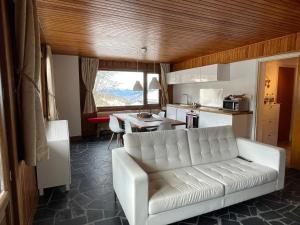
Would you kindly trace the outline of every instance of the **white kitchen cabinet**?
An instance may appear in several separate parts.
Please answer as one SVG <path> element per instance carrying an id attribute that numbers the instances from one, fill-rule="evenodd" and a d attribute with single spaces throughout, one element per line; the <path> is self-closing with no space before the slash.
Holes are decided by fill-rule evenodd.
<path id="1" fill-rule="evenodd" d="M 268 144 L 270 144 L 276 146 L 277 144 L 278 139 L 279 119 L 280 108 L 280 104 L 268 104 L 263 106 L 263 117 L 262 124 L 263 122 L 262 131 L 262 142 Z"/>
<path id="2" fill-rule="evenodd" d="M 215 64 L 211 65 L 200 67 L 201 78 L 201 82 L 218 81 L 225 81 L 230 80 L 230 65 L 228 64 Z"/>
<path id="3" fill-rule="evenodd" d="M 71 179 L 70 156 L 70 146 L 69 137 L 68 120 L 58 120 L 56 121 L 48 121 L 46 129 L 47 141 L 49 149 L 49 159 L 37 163 L 37 174 L 38 188 L 41 196 L 44 192 L 44 188 L 66 185 L 66 190 L 70 190 Z"/>
<path id="4" fill-rule="evenodd" d="M 186 113 L 190 110 L 181 108 L 178 107 L 175 107 L 171 105 L 167 105 L 167 110 L 166 114 L 167 116 L 165 117 L 176 120 L 183 122 L 186 122 Z M 178 125 L 180 126 L 176 126 L 175 129 L 185 129 L 186 126 L 184 125 Z"/>
<path id="5" fill-rule="evenodd" d="M 221 126 L 232 125 L 232 116 L 230 115 L 207 112 L 201 111 L 199 113 L 199 128 L 210 127 Z"/>
<path id="6" fill-rule="evenodd" d="M 166 77 L 167 75 L 167 84 L 176 84 L 177 80 L 177 76 L 176 73 L 178 72 L 174 71 L 176 72 L 171 72 L 167 73 Z"/>
<path id="7" fill-rule="evenodd" d="M 181 83 L 191 83 L 200 82 L 201 80 L 200 67 L 196 67 L 198 68 L 193 68 L 185 70 L 182 70 L 177 72 L 178 82 Z"/>
<path id="8" fill-rule="evenodd" d="M 176 116 L 176 120 L 183 122 L 186 122 L 186 113 L 191 110 L 181 108 L 177 108 Z M 184 129 L 187 127 L 184 125 L 180 125 L 175 127 L 177 128 L 175 129 Z"/>
<path id="9" fill-rule="evenodd" d="M 252 118 L 252 114 L 231 114 L 233 115 L 218 113 L 200 111 L 199 114 L 199 128 L 209 127 L 224 126 L 232 126 L 236 137 L 241 137 L 248 138 L 250 137 Z"/>
<path id="10" fill-rule="evenodd" d="M 169 105 L 167 105 L 166 110 L 166 117 L 170 119 L 176 119 L 177 115 L 177 108 Z"/>
<path id="11" fill-rule="evenodd" d="M 215 81 L 223 81 L 230 80 L 230 65 L 228 64 L 212 64 L 214 65 L 202 66 L 204 67 L 199 67 L 183 70 L 167 73 L 167 83 L 169 84 L 173 84 L 194 83 L 204 82 Z"/>

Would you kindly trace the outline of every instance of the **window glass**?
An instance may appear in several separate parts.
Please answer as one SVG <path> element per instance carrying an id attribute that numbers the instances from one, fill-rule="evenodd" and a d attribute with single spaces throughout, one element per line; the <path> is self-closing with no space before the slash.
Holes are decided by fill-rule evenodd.
<path id="1" fill-rule="evenodd" d="M 97 107 L 127 106 L 132 106 L 143 105 L 144 93 L 143 91 L 133 91 L 133 87 L 136 81 L 139 81 L 143 87 L 143 72 L 134 72 L 112 71 L 98 71 L 93 92 L 95 101 Z"/>

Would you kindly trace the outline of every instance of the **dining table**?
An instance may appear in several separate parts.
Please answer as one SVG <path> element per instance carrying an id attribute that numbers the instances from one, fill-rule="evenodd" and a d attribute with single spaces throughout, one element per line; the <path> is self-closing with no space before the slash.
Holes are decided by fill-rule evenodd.
<path id="1" fill-rule="evenodd" d="M 180 126 L 181 125 L 185 125 L 186 123 L 184 122 L 169 118 L 161 117 L 159 115 L 153 114 L 152 115 L 150 118 L 141 118 L 137 115 L 139 115 L 139 113 L 114 113 L 113 116 L 115 116 L 119 121 L 123 122 L 126 120 L 128 120 L 133 128 L 141 130 L 145 130 L 151 128 L 155 128 L 159 127 L 160 124 L 164 122 L 168 122 L 170 123 L 172 127 Z"/>

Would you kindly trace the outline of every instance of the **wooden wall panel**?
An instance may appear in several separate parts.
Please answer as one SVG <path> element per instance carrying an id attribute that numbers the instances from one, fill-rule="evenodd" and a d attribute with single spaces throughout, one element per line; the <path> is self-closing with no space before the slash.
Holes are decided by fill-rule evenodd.
<path id="1" fill-rule="evenodd" d="M 244 60 L 257 58 L 275 55 L 289 52 L 298 51 L 300 50 L 300 32 L 273 39 L 244 46 L 208 55 L 198 57 L 189 59 L 172 65 L 172 71 L 180 70 L 212 64 L 223 63 L 229 63 Z"/>

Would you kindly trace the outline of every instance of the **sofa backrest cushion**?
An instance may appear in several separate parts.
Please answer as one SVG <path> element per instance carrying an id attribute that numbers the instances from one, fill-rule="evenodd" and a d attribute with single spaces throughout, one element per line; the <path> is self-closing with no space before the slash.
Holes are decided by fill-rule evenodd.
<path id="1" fill-rule="evenodd" d="M 173 169 L 182 167 L 191 166 L 191 161 L 187 137 L 187 134 L 185 130 L 166 130 L 164 131 L 149 132 L 139 133 L 129 133 L 124 136 L 124 143 L 125 149 L 145 171 L 149 173 L 154 172 Z"/>
<path id="2" fill-rule="evenodd" d="M 221 161 L 230 159 L 234 158 L 238 156 L 238 150 L 235 137 L 231 126 L 219 126 L 221 127 L 197 128 L 188 130 L 188 140 L 189 144 L 192 163 L 193 165 L 202 164 Z"/>

